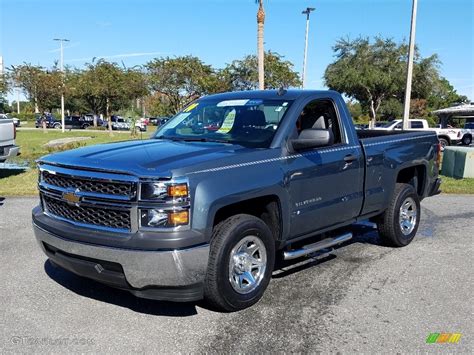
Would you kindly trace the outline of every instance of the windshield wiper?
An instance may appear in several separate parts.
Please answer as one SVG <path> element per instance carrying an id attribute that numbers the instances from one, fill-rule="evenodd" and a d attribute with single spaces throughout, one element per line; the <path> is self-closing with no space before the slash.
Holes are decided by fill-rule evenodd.
<path id="1" fill-rule="evenodd" d="M 183 137 L 163 136 L 164 135 L 155 137 L 157 139 L 164 139 L 174 141 L 196 142 L 206 142 L 225 143 L 230 143 L 230 140 L 218 139 L 209 138 L 205 137 Z"/>
<path id="2" fill-rule="evenodd" d="M 199 137 L 201 138 L 195 137 L 183 137 L 182 141 L 195 142 L 206 142 L 225 143 L 230 143 L 230 141 L 228 140 L 220 139 L 216 139 L 204 137 Z"/>

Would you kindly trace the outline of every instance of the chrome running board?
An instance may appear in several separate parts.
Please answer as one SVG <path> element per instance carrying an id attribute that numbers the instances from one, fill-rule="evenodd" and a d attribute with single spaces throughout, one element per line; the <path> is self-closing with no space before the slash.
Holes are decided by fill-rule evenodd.
<path id="1" fill-rule="evenodd" d="M 347 233 L 333 238 L 327 238 L 318 242 L 306 245 L 298 249 L 284 251 L 283 256 L 285 260 L 289 260 L 294 259 L 316 252 L 320 250 L 329 248 L 333 246 L 337 245 L 352 239 L 352 233 Z"/>

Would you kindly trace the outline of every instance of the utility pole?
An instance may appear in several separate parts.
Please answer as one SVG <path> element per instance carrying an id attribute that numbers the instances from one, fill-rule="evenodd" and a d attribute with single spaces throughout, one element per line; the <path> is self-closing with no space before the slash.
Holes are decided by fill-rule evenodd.
<path id="1" fill-rule="evenodd" d="M 16 87 L 16 98 L 17 110 L 17 114 L 20 114 L 20 88 L 18 87 Z"/>
<path id="2" fill-rule="evenodd" d="M 303 62 L 302 79 L 302 86 L 303 90 L 305 88 L 306 78 L 306 67 L 307 59 L 308 41 L 309 27 L 310 17 L 310 13 L 316 9 L 314 8 L 307 7 L 306 10 L 302 11 L 303 12 L 301 13 L 306 15 L 306 26 L 305 37 L 304 58 Z"/>
<path id="3" fill-rule="evenodd" d="M 412 83 L 413 65 L 415 45 L 416 24 L 417 10 L 417 4 L 418 0 L 413 0 L 412 9 L 411 25 L 410 36 L 409 50 L 407 70 L 407 75 L 405 97 L 404 105 L 403 124 L 403 130 L 408 130 L 408 122 L 410 110 L 411 91 Z"/>
<path id="4" fill-rule="evenodd" d="M 263 0 L 258 0 L 259 8 L 257 14 L 257 47 L 258 69 L 258 74 L 259 90 L 265 90 L 264 77 L 264 55 L 265 57 L 264 48 L 264 31 L 265 13 L 263 5 Z"/>
<path id="5" fill-rule="evenodd" d="M 63 47 L 63 43 L 66 42 L 70 42 L 68 41 L 70 40 L 61 38 L 62 39 L 54 39 L 54 41 L 59 41 L 60 43 L 60 69 L 62 77 L 61 98 L 61 125 L 62 131 L 64 134 L 65 130 L 65 125 L 64 104 L 64 66 Z"/>

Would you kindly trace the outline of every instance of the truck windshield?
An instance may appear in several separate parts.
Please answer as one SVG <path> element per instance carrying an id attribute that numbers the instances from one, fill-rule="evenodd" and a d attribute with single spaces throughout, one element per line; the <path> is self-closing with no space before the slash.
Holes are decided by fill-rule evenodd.
<path id="1" fill-rule="evenodd" d="M 220 100 L 202 99 L 189 105 L 156 131 L 154 138 L 186 141 L 219 142 L 237 144 L 247 147 L 258 148 L 265 148 L 269 146 L 280 123 L 292 102 L 288 100 L 238 99 Z"/>

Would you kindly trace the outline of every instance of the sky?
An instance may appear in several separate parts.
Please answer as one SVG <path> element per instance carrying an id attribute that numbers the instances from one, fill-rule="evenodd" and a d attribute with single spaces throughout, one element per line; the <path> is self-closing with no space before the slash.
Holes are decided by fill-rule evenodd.
<path id="1" fill-rule="evenodd" d="M 94 57 L 105 59 L 129 66 L 143 64 L 155 57 L 166 56 L 194 55 L 216 68 L 221 68 L 231 61 L 256 52 L 256 14 L 258 7 L 254 0 L 53 0 L 0 0 L 0 53 L 7 67 L 25 62 L 49 67 L 59 59 L 58 43 L 53 38 L 66 38 L 70 40 L 64 47 L 65 64 L 80 67 Z M 305 16 L 300 12 L 309 6 L 317 9 L 311 15 L 308 51 L 307 89 L 325 89 L 322 77 L 325 69 L 334 59 L 333 46 L 339 38 L 373 37 L 378 35 L 400 41 L 409 39 L 411 8 L 412 0 L 265 0 L 266 17 L 265 24 L 265 49 L 277 52 L 293 63 L 298 72 L 302 72 L 305 28 Z M 423 57 L 437 53 L 442 63 L 440 68 L 441 74 L 447 78 L 459 93 L 474 101 L 474 0 L 419 0 L 416 41 Z"/>

